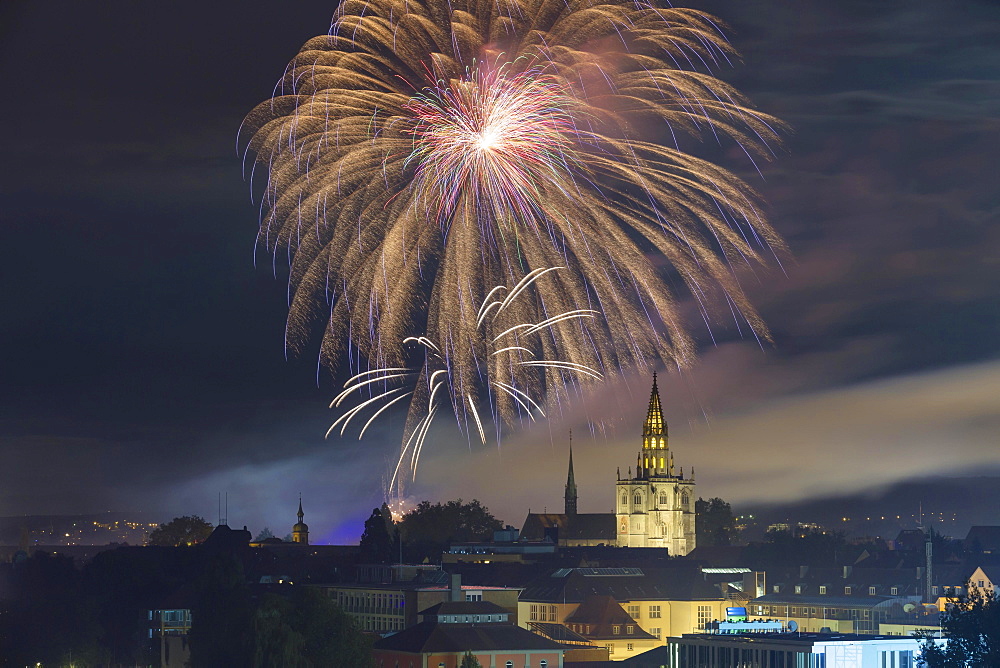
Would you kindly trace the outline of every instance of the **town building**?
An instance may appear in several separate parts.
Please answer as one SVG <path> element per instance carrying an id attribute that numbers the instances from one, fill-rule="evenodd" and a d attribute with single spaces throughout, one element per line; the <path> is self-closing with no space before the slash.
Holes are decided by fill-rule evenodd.
<path id="1" fill-rule="evenodd" d="M 612 660 L 620 660 L 640 653 L 663 642 L 666 637 L 703 630 L 708 622 L 724 617 L 726 607 L 731 604 L 724 591 L 726 585 L 706 575 L 694 564 L 664 568 L 609 567 L 605 568 L 562 568 L 538 578 L 526 586 L 518 601 L 519 623 L 526 628 L 553 638 L 564 636 L 555 626 L 561 626 L 595 645 L 613 645 Z M 630 633 L 628 621 L 608 622 L 609 633 L 599 630 L 593 608 L 609 597 L 635 624 Z"/>
<path id="2" fill-rule="evenodd" d="M 558 643 L 523 629 L 512 622 L 510 611 L 487 601 L 458 601 L 441 602 L 419 612 L 423 621 L 402 631 L 377 640 L 373 647 L 373 663 L 376 668 L 458 668 L 466 652 L 470 652 L 484 668 L 563 668 L 564 647 Z"/>
<path id="3" fill-rule="evenodd" d="M 727 633 L 687 634 L 669 639 L 668 650 L 669 668 L 731 668 L 736 665 L 745 668 L 871 668 L 875 667 L 898 668 L 917 668 L 922 639 L 913 637 L 881 636 L 846 634 L 783 632 L 779 633 Z"/>
<path id="4" fill-rule="evenodd" d="M 409 581 L 378 583 L 346 583 L 315 585 L 326 593 L 343 610 L 355 620 L 361 630 L 379 634 L 396 632 L 418 624 L 419 612 L 444 601 L 484 601 L 505 609 L 516 624 L 517 617 L 519 588 L 492 586 L 462 586 L 460 575 L 454 573 L 450 576 L 442 571 L 424 571 L 419 577 Z"/>
<path id="5" fill-rule="evenodd" d="M 812 568 L 803 566 L 792 572 L 769 572 L 765 595 L 754 598 L 748 605 L 750 615 L 759 619 L 776 619 L 795 622 L 797 628 L 805 632 L 827 632 L 869 635 L 882 635 L 901 633 L 911 629 L 934 630 L 940 627 L 937 615 L 928 615 L 922 600 L 922 568 L 859 568 L 848 566 L 837 568 Z M 925 607 L 936 612 L 936 606 Z"/>

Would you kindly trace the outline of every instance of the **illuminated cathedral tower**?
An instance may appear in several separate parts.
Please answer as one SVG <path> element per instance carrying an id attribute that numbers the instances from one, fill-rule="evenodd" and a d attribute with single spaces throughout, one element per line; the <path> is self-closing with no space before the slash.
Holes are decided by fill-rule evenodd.
<path id="1" fill-rule="evenodd" d="M 660 399 L 654 373 L 652 390 L 642 436 L 642 448 L 638 455 L 634 478 L 630 467 L 627 479 L 619 478 L 616 487 L 617 546 L 622 547 L 666 547 L 673 556 L 685 555 L 695 548 L 694 474 L 685 480 L 682 467 L 675 476 L 673 456 L 669 448 L 667 426 L 663 417 Z"/>

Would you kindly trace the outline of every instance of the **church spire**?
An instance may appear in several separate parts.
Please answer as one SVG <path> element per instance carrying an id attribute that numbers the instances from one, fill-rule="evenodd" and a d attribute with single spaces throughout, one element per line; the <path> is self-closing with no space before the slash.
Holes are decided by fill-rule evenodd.
<path id="1" fill-rule="evenodd" d="M 308 533 L 308 527 L 304 522 L 304 513 L 302 507 L 301 493 L 300 495 L 299 504 L 297 515 L 299 521 L 292 527 L 292 541 L 296 543 L 309 544 Z"/>
<path id="2" fill-rule="evenodd" d="M 653 475 L 672 475 L 668 443 L 668 433 L 666 421 L 664 420 L 655 371 L 653 377 L 653 382 L 646 419 L 643 428 L 643 448 L 641 457 L 642 467 L 646 476 Z"/>
<path id="3" fill-rule="evenodd" d="M 572 451 L 572 432 L 570 431 L 569 463 L 567 480 L 565 488 L 565 507 L 564 511 L 566 515 L 577 515 L 577 490 L 574 473 Z"/>

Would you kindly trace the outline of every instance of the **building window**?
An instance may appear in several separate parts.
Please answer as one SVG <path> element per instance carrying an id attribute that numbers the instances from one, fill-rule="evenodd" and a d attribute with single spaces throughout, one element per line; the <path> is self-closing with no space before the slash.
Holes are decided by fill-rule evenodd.
<path id="1" fill-rule="evenodd" d="M 659 497 L 659 501 L 660 505 L 667 505 L 668 502 L 666 493 L 662 492 L 661 492 Z"/>
<path id="2" fill-rule="evenodd" d="M 819 587 L 819 594 L 824 595 L 827 593 L 827 587 L 823 585 L 822 585 L 820 586 Z"/>
<path id="3" fill-rule="evenodd" d="M 660 618 L 661 614 L 660 605 L 650 605 L 649 608 L 649 618 Z"/>
<path id="4" fill-rule="evenodd" d="M 890 592 L 890 594 L 894 596 L 897 595 L 898 595 L 898 587 L 891 587 Z"/>
<path id="5" fill-rule="evenodd" d="M 627 506 L 627 495 L 625 494 L 623 494 L 621 500 L 622 506 Z"/>
<path id="6" fill-rule="evenodd" d="M 705 630 L 707 623 L 712 619 L 712 606 L 708 605 L 699 605 L 697 610 L 698 620 L 698 630 Z"/>
<path id="7" fill-rule="evenodd" d="M 612 627 L 612 634 L 617 635 L 621 634 L 621 626 L 619 625 L 615 625 L 613 626 Z"/>
<path id="8" fill-rule="evenodd" d="M 556 620 L 557 606 L 553 605 L 549 607 L 549 611 L 548 620 L 550 622 L 555 622 Z"/>
<path id="9" fill-rule="evenodd" d="M 535 604 L 530 604 L 530 612 L 529 617 L 530 621 L 539 621 L 538 616 L 538 608 L 539 606 Z"/>
<path id="10" fill-rule="evenodd" d="M 540 667 L 541 668 L 547 668 L 548 665 L 547 660 L 543 660 L 545 659 L 541 660 L 539 665 Z"/>
<path id="11" fill-rule="evenodd" d="M 650 630 L 649 628 L 649 633 L 659 639 L 661 639 L 661 635 L 662 633 L 661 628 L 651 628 Z"/>
<path id="12" fill-rule="evenodd" d="M 876 587 L 874 586 L 870 586 L 869 589 L 869 595 L 875 595 L 876 593 Z"/>
<path id="13" fill-rule="evenodd" d="M 505 665 L 506 665 L 506 668 L 513 668 L 513 662 L 511 661 L 507 661 Z"/>
<path id="14" fill-rule="evenodd" d="M 772 590 L 773 593 L 779 593 L 780 591 L 780 586 L 778 585 L 773 585 Z"/>
<path id="15" fill-rule="evenodd" d="M 632 625 L 627 625 L 626 628 L 626 634 L 630 635 L 634 633 L 636 628 Z"/>
<path id="16" fill-rule="evenodd" d="M 936 586 L 932 586 L 931 591 L 932 591 L 932 595 L 937 595 L 938 593 L 938 587 Z"/>
<path id="17" fill-rule="evenodd" d="M 802 586 L 800 585 L 795 585 L 794 590 L 795 594 L 801 594 L 802 592 Z"/>
<path id="18" fill-rule="evenodd" d="M 852 593 L 852 587 L 850 586 L 845 586 L 844 589 L 844 594 L 847 595 L 851 595 Z"/>
<path id="19" fill-rule="evenodd" d="M 627 609 L 628 613 L 634 620 L 638 620 L 640 615 L 640 605 L 629 605 Z"/>
<path id="20" fill-rule="evenodd" d="M 609 654 L 614 654 L 614 645 L 613 643 L 609 643 L 605 645 L 609 652 Z"/>
<path id="21" fill-rule="evenodd" d="M 634 498 L 634 503 L 636 506 L 640 506 L 642 502 L 641 495 L 637 493 Z"/>
<path id="22" fill-rule="evenodd" d="M 627 643 L 627 650 L 628 652 L 632 652 L 633 650 L 633 644 L 631 643 Z"/>
<path id="23" fill-rule="evenodd" d="M 986 585 L 985 584 L 984 580 L 979 580 L 978 583 L 978 587 L 982 588 Z"/>

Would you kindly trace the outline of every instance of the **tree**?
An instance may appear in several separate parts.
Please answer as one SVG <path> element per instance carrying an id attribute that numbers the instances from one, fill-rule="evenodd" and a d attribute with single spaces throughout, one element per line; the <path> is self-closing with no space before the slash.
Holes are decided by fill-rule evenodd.
<path id="1" fill-rule="evenodd" d="M 471 652 L 472 651 L 467 651 L 463 657 L 461 662 L 459 668 L 482 668 L 481 664 L 478 660 Z"/>
<path id="2" fill-rule="evenodd" d="M 273 532 L 269 528 L 265 526 L 253 540 L 254 543 L 260 543 L 269 538 L 273 538 L 274 536 Z"/>
<path id="3" fill-rule="evenodd" d="M 491 540 L 493 532 L 503 528 L 503 523 L 495 517 L 477 499 L 465 504 L 459 499 L 445 504 L 438 503 L 433 505 L 428 501 L 423 501 L 413 510 L 406 514 L 398 524 L 407 559 L 411 561 L 438 561 L 442 552 L 453 542 L 480 541 Z"/>
<path id="4" fill-rule="evenodd" d="M 718 497 L 714 497 L 706 501 L 700 497 L 695 503 L 696 519 L 696 545 L 701 546 L 729 546 L 737 536 L 736 521 L 729 503 Z"/>
<path id="5" fill-rule="evenodd" d="M 286 668 L 360 668 L 371 665 L 371 641 L 357 627 L 354 621 L 326 596 L 313 588 L 296 587 L 290 597 L 266 594 L 254 614 L 254 667 L 282 666 Z"/>
<path id="6" fill-rule="evenodd" d="M 391 518 L 387 521 L 381 509 L 375 508 L 368 520 L 365 521 L 364 528 L 360 543 L 360 548 L 364 559 L 371 563 L 385 564 L 391 562 L 394 556 L 393 541 L 388 528 L 391 524 Z"/>
<path id="7" fill-rule="evenodd" d="M 948 644 L 941 648 L 930 638 L 925 639 L 922 648 L 921 664 L 930 668 L 986 668 L 1000 666 L 1000 599 L 990 593 L 973 586 L 971 581 L 966 588 L 967 594 L 958 597 L 941 616 L 941 627 Z"/>
<path id="8" fill-rule="evenodd" d="M 175 518 L 166 524 L 161 525 L 150 534 L 148 544 L 162 546 L 177 546 L 192 545 L 202 542 L 212 533 L 213 527 L 204 519 L 198 516 L 183 516 Z"/>

